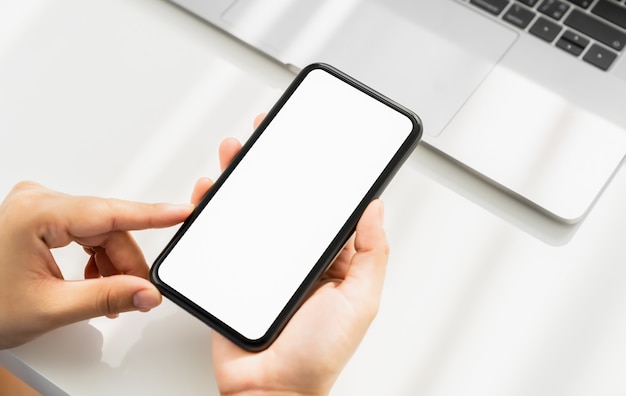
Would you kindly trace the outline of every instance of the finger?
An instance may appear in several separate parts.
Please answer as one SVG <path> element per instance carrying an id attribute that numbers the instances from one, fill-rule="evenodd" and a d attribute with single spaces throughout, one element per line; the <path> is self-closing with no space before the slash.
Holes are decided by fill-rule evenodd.
<path id="1" fill-rule="evenodd" d="M 356 251 L 351 262 L 344 281 L 340 286 L 348 299 L 360 305 L 366 315 L 373 318 L 377 312 L 384 279 L 389 252 L 389 248 L 383 226 L 383 203 L 379 200 L 374 200 L 367 208 L 359 222 L 356 229 L 355 244 Z"/>
<path id="2" fill-rule="evenodd" d="M 40 236 L 50 248 L 65 246 L 71 241 L 77 238 L 93 236 L 119 230 L 134 230 L 172 226 L 183 221 L 191 212 L 193 205 L 157 204 L 143 203 L 120 200 L 91 197 L 65 196 L 59 196 L 48 201 L 42 214 L 43 224 L 42 231 Z"/>
<path id="3" fill-rule="evenodd" d="M 324 278 L 339 279 L 344 279 L 348 271 L 352 258 L 356 252 L 354 245 L 355 234 L 354 236 L 353 234 L 342 250 L 328 269 L 325 274 Z"/>
<path id="4" fill-rule="evenodd" d="M 84 272 L 84 278 L 87 279 L 91 279 L 98 278 L 101 276 L 98 269 L 95 258 L 95 253 L 91 254 L 85 267 Z"/>
<path id="5" fill-rule="evenodd" d="M 50 321 L 56 325 L 55 327 L 100 316 L 114 317 L 119 313 L 137 310 L 145 312 L 159 305 L 162 299 L 161 295 L 155 287 L 148 281 L 138 277 L 126 275 L 117 275 L 109 277 L 70 282 L 58 281 L 54 287 L 49 289 L 48 301 L 50 301 L 48 314 Z"/>
<path id="6" fill-rule="evenodd" d="M 240 150 L 242 146 L 238 140 L 234 138 L 225 138 L 221 143 L 219 148 L 219 152 L 220 166 L 222 171 L 230 164 L 235 156 Z"/>
<path id="7" fill-rule="evenodd" d="M 208 178 L 200 178 L 196 183 L 193 190 L 191 198 L 191 203 L 195 206 L 197 206 L 203 197 L 213 185 L 213 181 Z"/>
<path id="8" fill-rule="evenodd" d="M 87 279 L 96 278 L 100 277 L 94 257 L 96 252 L 94 248 L 87 246 L 83 246 L 83 250 L 89 255 L 88 261 L 84 269 L 84 278 Z"/>
<path id="9" fill-rule="evenodd" d="M 253 125 L 255 129 L 258 128 L 258 127 L 265 117 L 266 115 L 266 113 L 262 113 L 258 115 L 257 115 L 254 120 Z"/>
<path id="10" fill-rule="evenodd" d="M 216 360 L 226 359 L 233 360 L 240 359 L 253 354 L 254 353 L 242 349 L 222 335 L 214 330 L 211 330 L 212 353 L 214 362 L 217 363 Z M 219 364 L 214 367 L 217 369 L 224 369 L 223 365 Z"/>
<path id="11" fill-rule="evenodd" d="M 149 268 L 142 252 L 135 240 L 128 232 L 118 231 L 109 233 L 97 238 L 89 238 L 89 241 L 97 245 L 93 249 L 95 253 L 91 258 L 94 259 L 99 275 L 104 277 L 121 274 L 132 275 L 148 279 Z M 79 240 L 79 243 L 84 242 Z"/>
<path id="12" fill-rule="evenodd" d="M 384 207 L 381 199 L 376 199 L 369 204 L 358 223 L 356 228 L 355 247 L 357 253 L 363 253 L 372 251 L 383 252 L 387 255 L 389 249 L 383 225 L 384 217 Z"/>
<path id="13" fill-rule="evenodd" d="M 96 278 L 109 276 L 122 274 L 122 272 L 116 268 L 115 264 L 113 263 L 107 255 L 105 250 L 101 248 L 97 248 L 95 253 L 92 256 L 89 261 L 89 268 L 90 272 L 86 274 L 86 278 Z"/>

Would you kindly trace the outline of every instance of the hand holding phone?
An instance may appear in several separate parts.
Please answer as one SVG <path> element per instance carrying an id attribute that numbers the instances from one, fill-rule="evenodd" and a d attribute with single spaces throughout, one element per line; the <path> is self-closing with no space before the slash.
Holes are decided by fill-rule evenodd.
<path id="1" fill-rule="evenodd" d="M 227 394 L 264 389 L 267 394 L 290 391 L 294 394 L 329 394 L 335 380 L 359 345 L 377 312 L 385 274 L 389 249 L 383 227 L 383 203 L 376 199 L 366 210 L 359 221 L 355 235 L 346 245 L 340 254 L 320 280 L 319 285 L 294 316 L 276 341 L 267 349 L 261 352 L 247 352 L 218 333 L 213 332 L 212 343 L 213 367 L 220 394 Z M 219 148 L 221 169 L 225 168 L 242 146 L 234 139 L 230 138 L 223 141 Z M 210 179 L 202 179 L 196 184 L 192 197 L 192 204 L 197 205 L 211 186 Z M 258 126 L 260 119 L 256 118 L 254 128 Z"/>
<path id="2" fill-rule="evenodd" d="M 346 245 L 340 254 L 320 280 L 314 291 L 293 316 L 278 338 L 267 349 L 260 352 L 248 352 L 217 333 L 213 333 L 212 342 L 213 365 L 220 394 L 233 394 L 262 389 L 268 394 L 273 393 L 323 395 L 329 394 L 336 379 L 361 342 L 378 310 L 387 263 L 389 249 L 383 227 L 383 203 L 376 199 L 366 210 L 359 221 L 355 235 Z"/>
<path id="3" fill-rule="evenodd" d="M 412 113 L 332 67 L 316 64 L 303 70 L 245 145 L 155 262 L 151 272 L 152 278 L 163 294 L 237 344 L 251 350 L 260 350 L 268 347 L 318 283 L 321 277 L 353 233 L 359 218 L 369 203 L 379 195 L 418 142 L 421 132 L 420 120 Z"/>

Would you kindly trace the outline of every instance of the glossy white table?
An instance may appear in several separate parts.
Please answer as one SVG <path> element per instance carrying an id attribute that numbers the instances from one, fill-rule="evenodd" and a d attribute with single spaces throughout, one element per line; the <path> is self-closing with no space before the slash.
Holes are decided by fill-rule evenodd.
<path id="1" fill-rule="evenodd" d="M 576 227 L 555 223 L 485 184 L 420 146 L 386 191 L 386 224 L 392 251 L 381 310 L 368 335 L 335 386 L 334 395 L 609 395 L 626 393 L 626 212 L 626 169 L 621 168 L 589 216 Z M 254 115 L 267 110 L 293 76 L 282 67 L 161 0 L 39 1 L 0 4 L 0 195 L 4 196 L 17 180 L 31 179 L 65 192 L 150 201 L 186 201 L 197 177 L 218 175 L 216 147 L 224 136 L 248 137 Z M 0 363 L 46 395 L 176 394 L 215 395 L 208 328 L 167 301 L 149 314 L 128 313 L 116 320 L 96 319 L 59 329 L 17 349 L 0 351 Z M 80 248 L 72 246 L 55 252 L 67 278 L 80 278 L 86 257 Z M 139 232 L 136 236 L 151 262 L 174 231 L 174 229 Z"/>

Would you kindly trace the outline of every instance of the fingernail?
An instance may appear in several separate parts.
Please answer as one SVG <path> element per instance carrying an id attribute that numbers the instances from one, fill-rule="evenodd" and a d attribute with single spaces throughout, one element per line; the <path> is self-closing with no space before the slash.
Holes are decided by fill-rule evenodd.
<path id="1" fill-rule="evenodd" d="M 144 289 L 134 294 L 133 299 L 133 304 L 137 309 L 142 310 L 149 310 L 157 306 L 161 303 L 161 295 L 155 290 Z"/>

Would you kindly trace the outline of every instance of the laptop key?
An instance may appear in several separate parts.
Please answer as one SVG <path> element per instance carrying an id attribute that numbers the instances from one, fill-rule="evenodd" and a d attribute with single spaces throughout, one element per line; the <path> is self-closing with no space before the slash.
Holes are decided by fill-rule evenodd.
<path id="1" fill-rule="evenodd" d="M 538 11 L 556 20 L 560 20 L 565 14 L 569 10 L 570 6 L 564 2 L 559 0 L 544 0 L 539 7 Z"/>
<path id="2" fill-rule="evenodd" d="M 521 5 L 514 4 L 508 10 L 503 17 L 504 20 L 517 26 L 522 29 L 525 29 L 532 20 L 536 14 L 532 11 Z"/>
<path id="3" fill-rule="evenodd" d="M 606 0 L 600 0 L 592 10 L 592 14 L 593 13 L 609 21 L 610 21 L 623 28 L 626 28 L 626 7 Z"/>
<path id="4" fill-rule="evenodd" d="M 583 58 L 587 62 L 603 70 L 608 70 L 611 65 L 615 60 L 617 58 L 617 54 L 596 44 L 592 45 Z"/>
<path id="5" fill-rule="evenodd" d="M 562 37 L 557 41 L 556 46 L 577 57 L 578 56 L 583 52 L 584 49 L 585 48 L 569 41 L 563 37 Z"/>
<path id="6" fill-rule="evenodd" d="M 501 14 L 505 7 L 509 4 L 509 0 L 470 0 L 470 3 L 475 5 L 480 8 L 492 14 L 497 16 Z"/>
<path id="7" fill-rule="evenodd" d="M 623 49 L 626 44 L 626 34 L 602 21 L 579 10 L 574 9 L 566 19 L 564 23 L 568 26 L 607 45 L 612 48 L 619 51 Z"/>
<path id="8" fill-rule="evenodd" d="M 528 32 L 548 42 L 552 42 L 554 40 L 561 30 L 561 28 L 559 25 L 544 17 L 540 17 L 533 25 Z"/>
<path id="9" fill-rule="evenodd" d="M 534 7 L 539 1 L 540 0 L 516 0 L 530 7 Z"/>
<path id="10" fill-rule="evenodd" d="M 626 33 L 612 26 L 608 20 L 626 29 L 626 0 L 515 0 L 509 8 L 510 0 L 469 0 L 469 3 L 495 16 L 500 16 L 503 20 L 524 30 L 530 25 L 528 32 L 541 39 L 558 47 L 576 57 L 582 56 L 585 61 L 603 70 L 608 70 L 617 58 L 618 54 L 598 44 L 594 44 L 589 48 L 590 40 L 582 35 L 587 36 L 620 52 L 626 45 Z M 567 30 L 559 37 L 564 25 L 575 30 Z M 588 9 L 593 5 L 589 11 L 584 12 L 579 9 Z"/>
<path id="11" fill-rule="evenodd" d="M 564 34 L 563 32 L 562 38 L 574 44 L 583 48 L 587 47 L 590 41 L 586 38 L 570 30 L 567 30 Z"/>
<path id="12" fill-rule="evenodd" d="M 569 2 L 574 4 L 582 8 L 586 9 L 590 6 L 593 1 L 594 0 L 568 0 Z"/>
<path id="13" fill-rule="evenodd" d="M 589 43 L 589 40 L 570 30 L 567 30 L 556 43 L 556 46 L 577 57 L 582 53 Z"/>

